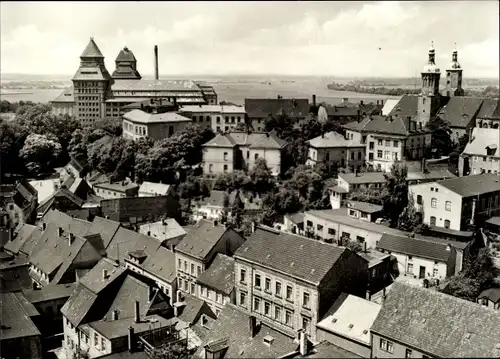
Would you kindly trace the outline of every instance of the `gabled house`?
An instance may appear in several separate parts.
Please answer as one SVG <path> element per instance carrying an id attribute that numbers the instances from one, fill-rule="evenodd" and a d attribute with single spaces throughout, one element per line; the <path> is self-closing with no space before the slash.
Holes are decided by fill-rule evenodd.
<path id="1" fill-rule="evenodd" d="M 201 200 L 197 201 L 193 204 L 193 219 L 198 220 L 203 219 L 216 220 L 220 221 L 223 217 L 224 212 L 230 212 L 230 202 L 229 195 L 226 191 L 212 190 L 210 192 L 210 196 L 206 197 Z"/>
<path id="2" fill-rule="evenodd" d="M 175 219 L 171 218 L 167 218 L 157 222 L 145 224 L 139 227 L 139 233 L 152 237 L 158 240 L 161 244 L 161 246 L 173 251 L 175 247 L 183 239 L 187 232 L 185 230 Z"/>
<path id="3" fill-rule="evenodd" d="M 158 196 L 165 196 L 171 194 L 173 194 L 171 186 L 167 184 L 144 181 L 140 186 L 138 192 L 138 196 L 140 197 L 153 196 L 151 197 Z"/>
<path id="4" fill-rule="evenodd" d="M 443 120 L 449 123 L 450 130 L 452 130 L 451 137 L 454 142 L 457 142 L 460 137 L 469 132 L 474 127 L 476 118 L 479 112 L 484 99 L 480 98 L 476 98 L 459 96 L 460 97 L 451 97 L 447 103 L 440 110 L 437 115 Z"/>
<path id="5" fill-rule="evenodd" d="M 481 292 L 476 301 L 480 304 L 486 307 L 495 309 L 496 310 L 500 310 L 500 288 L 490 288 Z"/>
<path id="6" fill-rule="evenodd" d="M 306 118 L 309 114 L 309 103 L 308 99 L 291 99 L 283 98 L 279 97 L 274 99 L 245 98 L 245 110 L 247 114 L 248 122 L 255 131 L 265 131 L 265 121 L 270 118 L 276 118 L 281 115 L 287 116 L 287 117 L 296 122 Z"/>
<path id="7" fill-rule="evenodd" d="M 10 220 L 14 227 L 23 223 L 33 223 L 36 218 L 36 208 L 38 204 L 38 192 L 27 180 L 22 180 L 16 184 L 18 185 L 0 185 L 0 208 L 3 208 L 8 214 Z"/>
<path id="8" fill-rule="evenodd" d="M 500 125 L 500 99 L 484 99 L 482 103 L 481 107 L 476 117 L 476 127 L 483 128 L 487 128 L 498 129 Z"/>
<path id="9" fill-rule="evenodd" d="M 472 133 L 466 146 L 459 159 L 459 170 L 460 176 L 463 176 L 471 174 L 492 173 L 496 174 L 500 173 L 500 130 L 498 129 L 476 127 L 472 129 Z"/>

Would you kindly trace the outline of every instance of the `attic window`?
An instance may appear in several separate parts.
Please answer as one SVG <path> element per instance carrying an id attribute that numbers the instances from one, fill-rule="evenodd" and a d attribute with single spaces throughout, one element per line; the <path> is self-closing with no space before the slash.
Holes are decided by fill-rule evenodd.
<path id="1" fill-rule="evenodd" d="M 336 323 L 337 321 L 336 317 L 335 319 L 334 317 L 332 320 L 333 323 Z"/>
<path id="2" fill-rule="evenodd" d="M 368 332 L 369 331 L 365 329 L 364 331 L 363 329 L 363 334 L 367 334 Z"/>

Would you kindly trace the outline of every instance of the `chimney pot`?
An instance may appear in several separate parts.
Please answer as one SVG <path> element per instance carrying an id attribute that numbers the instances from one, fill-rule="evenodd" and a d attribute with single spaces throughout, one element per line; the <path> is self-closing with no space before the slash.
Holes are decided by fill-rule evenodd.
<path id="1" fill-rule="evenodd" d="M 313 106 L 316 106 L 316 95 L 314 95 L 312 96 Z"/>
<path id="2" fill-rule="evenodd" d="M 131 326 L 130 325 L 128 332 L 128 348 L 129 352 L 133 352 L 135 348 L 134 341 L 134 328 Z"/>
<path id="3" fill-rule="evenodd" d="M 249 316 L 249 334 L 250 338 L 254 338 L 256 333 L 256 317 L 254 316 Z"/>
<path id="4" fill-rule="evenodd" d="M 299 333 L 299 349 L 300 353 L 302 356 L 306 356 L 307 354 L 307 345 L 308 341 L 307 334 L 302 328 Z"/>
<path id="5" fill-rule="evenodd" d="M 371 300 L 371 292 L 372 291 L 368 290 L 366 292 L 366 300 L 369 300 L 367 301 Z"/>

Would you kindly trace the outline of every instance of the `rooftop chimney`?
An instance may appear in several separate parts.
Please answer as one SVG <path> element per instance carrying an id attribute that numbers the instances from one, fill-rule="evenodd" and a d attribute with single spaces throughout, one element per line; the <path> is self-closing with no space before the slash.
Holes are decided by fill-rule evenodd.
<path id="1" fill-rule="evenodd" d="M 313 106 L 316 106 L 316 95 L 312 95 Z"/>
<path id="2" fill-rule="evenodd" d="M 74 235 L 73 233 L 69 233 L 68 238 L 68 244 L 70 247 L 73 242 L 74 240 Z"/>
<path id="3" fill-rule="evenodd" d="M 215 228 L 218 224 L 218 221 L 216 220 L 213 221 L 213 225 Z"/>
<path id="4" fill-rule="evenodd" d="M 308 344 L 307 346 L 308 341 L 307 337 L 307 333 L 303 329 L 299 331 L 299 349 L 301 356 L 306 356 L 307 354 L 307 350 Z"/>
<path id="5" fill-rule="evenodd" d="M 158 58 L 158 47 L 156 44 L 154 47 L 154 52 L 155 70 L 155 80 L 159 80 L 159 75 Z"/>
<path id="6" fill-rule="evenodd" d="M 421 172 L 424 173 L 426 172 L 426 163 L 425 158 L 422 158 L 421 167 Z"/>
<path id="7" fill-rule="evenodd" d="M 134 341 L 134 329 L 131 325 L 128 330 L 128 348 L 129 352 L 133 352 L 135 348 Z"/>
<path id="8" fill-rule="evenodd" d="M 363 243 L 363 252 L 365 252 L 366 254 L 367 250 L 367 245 L 366 241 L 364 242 Z"/>
<path id="9" fill-rule="evenodd" d="M 59 227 L 58 228 L 58 236 L 61 237 L 63 233 L 63 228 Z"/>
<path id="10" fill-rule="evenodd" d="M 135 323 L 139 323 L 140 321 L 139 302 L 140 301 L 135 301 L 134 304 L 134 321 Z"/>
<path id="11" fill-rule="evenodd" d="M 368 290 L 366 292 L 366 300 L 370 301 L 371 299 L 371 292 L 372 291 Z"/>
<path id="12" fill-rule="evenodd" d="M 107 280 L 105 279 L 109 278 L 108 271 L 107 269 L 103 269 L 102 272 L 102 276 L 103 280 Z"/>
<path id="13" fill-rule="evenodd" d="M 250 338 L 254 338 L 256 334 L 256 317 L 254 316 L 249 316 L 249 334 Z"/>
<path id="14" fill-rule="evenodd" d="M 43 224 L 42 222 L 42 230 L 45 231 L 47 226 L 48 225 L 44 222 Z"/>
<path id="15" fill-rule="evenodd" d="M 361 115 L 360 117 L 360 111 L 361 110 L 357 109 L 356 119 L 359 124 L 360 120 Z"/>
<path id="16" fill-rule="evenodd" d="M 147 236 L 151 236 L 151 231 L 147 231 Z"/>
<path id="17" fill-rule="evenodd" d="M 360 100 L 360 105 L 363 106 L 364 104 L 363 100 Z"/>

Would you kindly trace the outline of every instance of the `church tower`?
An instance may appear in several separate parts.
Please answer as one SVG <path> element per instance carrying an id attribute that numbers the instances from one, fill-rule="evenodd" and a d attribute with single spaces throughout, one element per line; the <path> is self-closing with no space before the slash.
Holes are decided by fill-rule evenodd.
<path id="1" fill-rule="evenodd" d="M 432 43 L 428 53 L 428 62 L 421 73 L 422 81 L 422 88 L 418 100 L 418 119 L 419 125 L 417 126 L 425 127 L 431 116 L 440 107 L 441 97 L 439 92 L 440 70 L 435 63 L 435 50 Z"/>
<path id="2" fill-rule="evenodd" d="M 125 46 L 119 53 L 115 61 L 116 68 L 112 75 L 113 79 L 129 79 L 140 80 L 142 77 L 137 70 L 137 61 L 132 51 Z"/>
<path id="3" fill-rule="evenodd" d="M 452 55 L 452 61 L 446 70 L 446 87 L 441 95 L 449 97 L 460 96 L 464 96 L 464 91 L 462 87 L 462 76 L 463 70 L 460 65 L 458 61 L 458 53 L 455 45 Z"/>
<path id="4" fill-rule="evenodd" d="M 88 125 L 104 117 L 105 105 L 105 101 L 110 89 L 110 81 L 111 77 L 105 66 L 104 57 L 92 37 L 89 43 L 80 57 L 80 66 L 72 79 L 74 91 L 75 111 L 76 119 L 80 121 L 83 125 Z"/>

